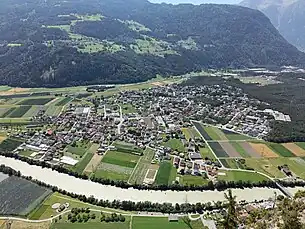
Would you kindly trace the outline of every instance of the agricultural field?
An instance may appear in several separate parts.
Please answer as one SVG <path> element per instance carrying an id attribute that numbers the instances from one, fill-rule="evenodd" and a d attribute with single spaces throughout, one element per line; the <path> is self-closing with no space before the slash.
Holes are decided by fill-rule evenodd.
<path id="1" fill-rule="evenodd" d="M 77 173 L 82 174 L 88 164 L 91 160 L 93 156 L 93 154 L 88 152 L 72 169 L 77 172 Z"/>
<path id="2" fill-rule="evenodd" d="M 1 114 L 1 118 L 5 118 L 6 117 L 16 109 L 15 107 L 10 107 L 12 108 L 1 108 L 2 110 Z"/>
<path id="3" fill-rule="evenodd" d="M 227 139 L 232 141 L 241 140 L 247 140 L 252 139 L 252 137 L 244 135 L 230 131 L 231 130 L 222 129 L 221 131 L 224 133 Z"/>
<path id="4" fill-rule="evenodd" d="M 206 147 L 201 147 L 200 149 L 200 153 L 202 157 L 202 158 L 206 158 L 206 157 L 210 159 L 216 159 L 214 155 L 211 151 L 208 146 L 204 146 Z"/>
<path id="5" fill-rule="evenodd" d="M 155 152 L 153 149 L 147 147 L 144 151 L 143 154 L 143 156 L 139 159 L 138 163 L 135 168 L 131 176 L 130 177 L 128 182 L 134 184 L 142 184 L 144 180 L 146 173 L 148 170 L 152 160 L 153 160 Z"/>
<path id="6" fill-rule="evenodd" d="M 100 178 L 114 180 L 128 181 L 128 180 L 130 176 L 129 174 L 117 172 L 118 171 L 109 171 L 104 168 L 102 169 L 97 169 L 94 174 L 95 177 Z"/>
<path id="7" fill-rule="evenodd" d="M 64 97 L 66 98 L 63 98 L 59 101 L 56 103 L 55 102 L 55 106 L 64 106 L 73 100 L 73 99 L 69 97 Z"/>
<path id="8" fill-rule="evenodd" d="M 125 167 L 134 168 L 136 165 L 140 157 L 140 156 L 132 154 L 119 151 L 108 151 L 104 156 L 102 160 L 103 163 L 107 163 L 121 166 Z"/>
<path id="9" fill-rule="evenodd" d="M 268 180 L 266 177 L 254 172 L 235 171 L 229 171 L 223 170 L 225 171 L 219 170 L 218 180 L 231 181 L 237 181 L 241 180 L 244 181 L 257 182 L 261 181 Z M 223 173 L 226 175 L 221 175 L 219 174 Z"/>
<path id="10" fill-rule="evenodd" d="M 31 106 L 21 106 L 19 107 L 18 107 L 13 110 L 11 110 L 13 111 L 9 113 L 6 117 L 13 118 L 20 118 L 31 109 Z"/>
<path id="11" fill-rule="evenodd" d="M 48 116 L 55 116 L 59 115 L 62 109 L 62 106 L 57 106 L 49 105 L 51 106 L 47 106 L 46 109 L 45 114 Z"/>
<path id="12" fill-rule="evenodd" d="M 205 130 L 203 125 L 199 122 L 192 122 L 194 126 L 203 138 L 207 141 L 212 140 L 212 139 Z"/>
<path id="13" fill-rule="evenodd" d="M 54 99 L 53 97 L 49 98 L 46 98 L 42 97 L 40 98 L 30 98 L 22 100 L 17 104 L 20 105 L 44 105 L 48 103 Z"/>
<path id="14" fill-rule="evenodd" d="M 184 135 L 187 140 L 198 138 L 201 138 L 199 134 L 194 128 L 190 127 L 188 128 L 183 128 L 181 129 Z"/>
<path id="15" fill-rule="evenodd" d="M 170 222 L 169 223 L 168 218 L 164 217 L 165 218 L 159 217 L 139 217 L 135 216 L 137 217 L 133 217 L 132 224 L 132 229 L 158 229 L 162 228 L 167 229 L 202 229 L 203 227 L 202 223 L 200 219 L 197 221 L 191 221 L 191 227 L 184 222 L 183 219 L 179 219 L 179 221 L 177 222 Z"/>
<path id="16" fill-rule="evenodd" d="M 232 143 L 226 142 L 219 142 L 219 144 L 225 151 L 229 156 L 230 157 L 241 157 L 241 156 L 237 151 L 231 144 Z"/>
<path id="17" fill-rule="evenodd" d="M 273 151 L 277 153 L 281 156 L 286 157 L 294 157 L 295 155 L 282 145 L 281 144 L 273 143 L 268 143 L 268 145 Z"/>
<path id="18" fill-rule="evenodd" d="M 265 144 L 263 143 L 249 143 L 254 150 L 260 155 L 263 157 L 268 158 L 275 158 L 280 156 L 276 153 L 270 148 Z"/>
<path id="19" fill-rule="evenodd" d="M 169 140 L 164 142 L 163 145 L 166 147 L 168 147 L 172 149 L 173 150 L 180 152 L 185 152 L 185 147 L 183 145 L 182 141 L 179 139 L 171 138 L 173 139 L 169 139 Z"/>
<path id="20" fill-rule="evenodd" d="M 35 208 L 52 192 L 45 188 L 43 188 L 31 182 L 17 177 L 11 176 L 1 181 L 0 186 L 0 215 L 18 215 L 25 216 L 31 212 Z"/>
<path id="21" fill-rule="evenodd" d="M 297 143 L 284 143 L 286 144 L 282 144 L 282 145 L 296 156 L 303 157 L 305 156 L 305 150 L 299 146 L 298 147 Z"/>
<path id="22" fill-rule="evenodd" d="M 213 151 L 216 155 L 216 156 L 221 157 L 229 157 L 229 156 L 221 146 L 218 142 L 210 142 L 208 143 Z"/>
<path id="23" fill-rule="evenodd" d="M 240 155 L 241 157 L 246 158 L 250 157 L 247 151 L 240 143 L 236 142 L 230 142 L 230 143 Z"/>
<path id="24" fill-rule="evenodd" d="M 155 183 L 158 185 L 166 184 L 170 184 L 175 180 L 177 173 L 176 169 L 172 164 L 170 161 L 164 161 L 160 163 L 160 167 L 157 173 Z"/>
<path id="25" fill-rule="evenodd" d="M 5 226 L 5 222 L 1 227 L 1 222 L 0 225 L 0 229 L 8 229 L 6 228 L 13 229 L 49 229 L 51 224 L 51 222 L 50 221 L 44 222 L 27 222 L 16 220 L 9 220 L 9 226 Z"/>
<path id="26" fill-rule="evenodd" d="M 8 138 L 4 140 L 0 145 L 0 150 L 8 151 L 12 151 L 18 147 L 22 144 L 22 142 L 16 139 L 12 138 Z"/>

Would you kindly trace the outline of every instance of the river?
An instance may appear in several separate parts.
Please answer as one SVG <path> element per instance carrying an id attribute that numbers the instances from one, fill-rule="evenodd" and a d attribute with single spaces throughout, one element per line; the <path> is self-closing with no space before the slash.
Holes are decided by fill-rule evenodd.
<path id="1" fill-rule="evenodd" d="M 180 192 L 176 191 L 155 191 L 149 190 L 123 189 L 116 187 L 95 183 L 91 181 L 79 179 L 65 174 L 59 173 L 50 169 L 32 165 L 26 163 L 12 158 L 7 158 L 0 155 L 0 164 L 4 164 L 18 171 L 19 170 L 22 175 L 29 176 L 48 184 L 56 186 L 66 191 L 89 196 L 93 195 L 96 199 L 102 199 L 111 201 L 114 200 L 129 200 L 137 202 L 142 201 L 148 201 L 162 203 L 166 202 L 169 203 L 186 203 L 184 202 L 193 203 L 201 202 L 203 203 L 217 201 L 224 201 L 224 192 L 214 191 L 191 191 L 187 192 L 183 191 Z M 233 193 L 236 195 L 238 200 L 254 201 L 255 200 L 267 199 L 274 196 L 274 192 L 281 194 L 280 190 L 267 188 L 253 188 L 251 189 L 232 189 Z M 290 193 L 295 193 L 297 189 L 289 189 Z"/>

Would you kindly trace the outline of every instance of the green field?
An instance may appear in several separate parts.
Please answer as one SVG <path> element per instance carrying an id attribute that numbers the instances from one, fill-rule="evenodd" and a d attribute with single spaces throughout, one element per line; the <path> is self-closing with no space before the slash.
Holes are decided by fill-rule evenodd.
<path id="1" fill-rule="evenodd" d="M 66 151 L 73 154 L 77 155 L 81 157 L 82 156 L 87 152 L 85 151 L 89 148 L 86 146 L 81 145 L 83 146 L 80 145 L 75 147 L 74 147 L 70 145 L 66 147 Z"/>
<path id="2" fill-rule="evenodd" d="M 21 117 L 31 109 L 31 106 L 21 106 L 16 108 L 8 115 L 7 116 L 7 117 L 14 118 L 19 118 Z"/>
<path id="3" fill-rule="evenodd" d="M 194 185 L 207 185 L 209 181 L 209 180 L 206 179 L 202 176 L 182 175 L 184 176 L 179 176 L 179 183 L 187 186 Z"/>
<path id="4" fill-rule="evenodd" d="M 76 164 L 73 168 L 73 170 L 80 174 L 82 174 L 87 165 L 90 161 L 93 156 L 94 155 L 88 152 L 83 158 L 83 159 Z"/>
<path id="5" fill-rule="evenodd" d="M 158 185 L 166 184 L 170 184 L 175 180 L 176 176 L 176 169 L 172 164 L 172 163 L 168 161 L 165 161 L 161 162 L 159 169 L 157 173 L 155 183 Z"/>
<path id="6" fill-rule="evenodd" d="M 165 142 L 162 144 L 166 147 L 172 148 L 170 149 L 180 152 L 185 152 L 185 149 L 181 140 L 179 139 L 171 138 L 173 139 L 170 139 L 166 142 Z"/>
<path id="7" fill-rule="evenodd" d="M 136 111 L 135 107 L 131 104 L 120 104 L 120 105 L 122 108 L 122 112 L 123 114 L 136 113 Z"/>
<path id="8" fill-rule="evenodd" d="M 59 115 L 60 111 L 61 113 L 62 108 L 61 106 L 57 106 L 49 105 L 51 106 L 47 106 L 47 108 L 45 112 L 46 115 L 49 116 L 55 116 Z"/>
<path id="9" fill-rule="evenodd" d="M 246 165 L 251 168 L 252 168 L 256 171 L 261 172 L 272 177 L 277 178 L 284 178 L 285 176 L 279 169 L 278 171 L 277 165 L 275 165 L 271 162 L 275 159 L 263 159 L 247 158 L 246 161 Z"/>
<path id="10" fill-rule="evenodd" d="M 235 141 L 229 143 L 235 148 L 235 149 L 243 158 L 247 158 L 250 157 L 244 148 L 237 142 L 233 142 Z"/>
<path id="11" fill-rule="evenodd" d="M 296 144 L 300 147 L 305 150 L 305 142 L 296 142 Z"/>
<path id="12" fill-rule="evenodd" d="M 51 97 L 53 98 L 33 98 L 25 99 L 19 102 L 18 104 L 21 105 L 44 105 L 53 100 L 55 98 Z"/>
<path id="13" fill-rule="evenodd" d="M 16 139 L 10 138 L 6 139 L 0 144 L 0 150 L 11 151 L 17 148 L 18 147 L 22 144 L 22 142 Z"/>
<path id="14" fill-rule="evenodd" d="M 224 170 L 224 171 L 219 170 L 219 172 L 223 172 L 227 175 L 221 176 L 223 175 L 218 175 L 218 180 L 233 181 L 237 181 L 241 180 L 244 181 L 257 182 L 265 180 L 268 180 L 268 178 L 259 174 L 253 172 L 235 171 L 228 171 Z"/>
<path id="15" fill-rule="evenodd" d="M 25 118 L 29 118 L 35 116 L 36 116 L 40 109 L 40 107 L 38 106 L 31 106 L 31 108 L 21 117 Z"/>
<path id="16" fill-rule="evenodd" d="M 295 155 L 282 145 L 281 144 L 273 143 L 268 143 L 268 146 L 275 152 L 281 156 L 286 157 L 295 157 Z"/>
<path id="17" fill-rule="evenodd" d="M 94 176 L 100 178 L 108 179 L 113 180 L 117 180 L 128 181 L 129 177 L 129 175 L 124 173 L 121 173 L 113 171 L 109 171 L 101 169 L 97 169 L 99 170 L 95 171 Z"/>
<path id="18" fill-rule="evenodd" d="M 27 157 L 31 157 L 29 156 L 34 152 L 30 150 L 24 150 L 20 152 L 19 155 Z"/>
<path id="19" fill-rule="evenodd" d="M 63 106 L 72 101 L 72 98 L 68 97 L 66 97 L 62 99 L 55 104 L 55 106 Z"/>
<path id="20" fill-rule="evenodd" d="M 102 162 L 126 167 L 133 168 L 135 167 L 140 157 L 140 156 L 132 154 L 120 152 L 118 151 L 108 151 L 104 157 L 103 156 Z"/>
<path id="21" fill-rule="evenodd" d="M 5 118 L 7 116 L 13 111 L 15 110 L 15 107 L 10 107 L 12 108 L 3 108 L 6 109 L 2 111 L 1 118 Z"/>
<path id="22" fill-rule="evenodd" d="M 221 136 L 219 136 L 218 131 L 219 130 L 215 127 L 209 126 L 204 126 L 204 129 L 208 135 L 209 135 L 212 140 L 223 140 Z"/>
<path id="23" fill-rule="evenodd" d="M 169 223 L 168 218 L 158 217 L 151 217 L 147 216 L 149 217 L 133 217 L 132 224 L 132 229 L 161 229 L 159 228 L 168 229 L 203 229 L 203 226 L 201 220 L 195 221 L 191 221 L 191 223 L 189 227 L 181 218 L 178 222 L 170 222 Z"/>
<path id="24" fill-rule="evenodd" d="M 210 159 L 216 159 L 214 155 L 208 147 L 207 145 L 206 147 L 202 148 L 202 146 L 200 149 L 200 153 L 203 159 L 205 159 L 207 157 Z"/>

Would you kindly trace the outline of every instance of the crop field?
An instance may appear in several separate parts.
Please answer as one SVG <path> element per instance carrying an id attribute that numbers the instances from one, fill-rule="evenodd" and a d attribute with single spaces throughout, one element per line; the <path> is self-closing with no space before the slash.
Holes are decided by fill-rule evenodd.
<path id="1" fill-rule="evenodd" d="M 201 147 L 200 149 L 200 153 L 202 157 L 202 158 L 206 158 L 206 157 L 210 159 L 215 159 L 215 157 L 213 153 L 211 151 L 206 145 L 205 147 Z"/>
<path id="2" fill-rule="evenodd" d="M 40 106 L 31 106 L 31 108 L 21 117 L 25 118 L 29 118 L 37 115 L 37 114 L 40 110 L 41 109 Z"/>
<path id="3" fill-rule="evenodd" d="M 209 126 L 204 126 L 204 129 L 206 133 L 210 136 L 211 140 L 225 140 L 227 139 L 222 139 L 221 136 L 218 135 L 218 132 L 215 132 L 218 130 L 216 130 L 217 128 Z"/>
<path id="4" fill-rule="evenodd" d="M 62 99 L 55 104 L 55 106 L 64 106 L 68 103 L 72 101 L 73 99 L 69 97 L 64 97 L 66 98 Z"/>
<path id="5" fill-rule="evenodd" d="M 236 159 L 220 159 L 220 160 L 222 163 L 226 168 L 239 169 L 238 165 L 235 160 Z"/>
<path id="6" fill-rule="evenodd" d="M 294 143 L 284 143 L 286 144 L 282 144 L 283 146 L 295 155 L 297 156 L 304 157 L 305 155 L 305 150 L 301 148 L 301 147 Z"/>
<path id="7" fill-rule="evenodd" d="M 51 192 L 50 190 L 41 187 L 29 181 L 21 179 L 17 177 L 12 176 L 0 182 L 0 215 L 21 215 L 25 216 L 43 201 Z"/>
<path id="8" fill-rule="evenodd" d="M 275 158 L 280 156 L 277 154 L 271 149 L 266 145 L 262 143 L 249 143 L 254 150 L 260 155 L 263 157 L 268 158 Z"/>
<path id="9" fill-rule="evenodd" d="M 281 144 L 273 143 L 268 143 L 268 146 L 275 152 L 284 157 L 294 157 L 295 155 L 282 145 Z"/>
<path id="10" fill-rule="evenodd" d="M 12 118 L 19 118 L 21 117 L 31 109 L 31 106 L 21 106 L 16 108 L 8 115 L 7 116 L 7 117 Z"/>
<path id="11" fill-rule="evenodd" d="M 285 177 L 284 173 L 283 173 L 278 169 L 276 165 L 273 165 L 271 161 L 274 159 L 263 158 L 259 159 L 252 158 L 248 158 L 247 157 L 246 162 L 247 167 L 253 168 L 256 171 L 261 172 L 275 178 L 283 178 Z"/>
<path id="12" fill-rule="evenodd" d="M 300 147 L 305 150 L 305 142 L 297 142 L 294 144 L 296 144 Z"/>
<path id="13" fill-rule="evenodd" d="M 9 229 L 49 229 L 51 224 L 50 222 L 27 222 L 15 220 L 10 220 L 11 225 L 10 223 Z M 0 229 L 5 229 L 8 227 L 0 227 Z"/>
<path id="14" fill-rule="evenodd" d="M 101 162 L 108 163 L 125 167 L 134 168 L 136 165 L 140 157 L 140 156 L 132 154 L 120 152 L 118 151 L 108 151 L 104 156 Z"/>
<path id="15" fill-rule="evenodd" d="M 195 127 L 201 135 L 206 141 L 211 140 L 212 140 L 210 136 L 208 134 L 204 129 L 201 123 L 197 122 L 192 122 Z"/>
<path id="16" fill-rule="evenodd" d="M 142 149 L 132 144 L 127 143 L 118 141 L 114 142 L 113 144 L 117 149 L 117 151 L 124 153 L 136 154 L 137 155 L 142 153 L 143 151 Z"/>
<path id="17" fill-rule="evenodd" d="M 171 162 L 166 161 L 162 161 L 164 162 L 161 162 L 160 167 L 157 173 L 155 182 L 156 182 L 157 185 L 167 184 L 171 184 L 171 183 L 176 177 L 176 170 L 173 166 Z"/>
<path id="18" fill-rule="evenodd" d="M 84 173 L 90 173 L 94 172 L 97 168 L 101 161 L 103 156 L 102 155 L 94 154 L 90 161 L 87 165 L 85 169 L 84 168 Z"/>
<path id="19" fill-rule="evenodd" d="M 60 106 L 55 106 L 52 105 L 48 106 L 45 112 L 46 115 L 49 116 L 55 116 L 59 115 L 60 111 L 61 113 L 62 107 Z"/>
<path id="20" fill-rule="evenodd" d="M 219 170 L 219 172 L 222 172 L 226 174 L 224 175 L 218 175 L 218 180 L 233 181 L 238 181 L 240 180 L 245 181 L 256 182 L 261 181 L 268 180 L 268 178 L 257 173 L 252 172 L 236 171 L 228 171 L 224 170 L 224 171 Z"/>
<path id="21" fill-rule="evenodd" d="M 248 140 L 253 138 L 250 137 L 245 135 L 239 134 L 229 130 L 223 129 L 222 130 L 222 131 L 225 135 L 228 140 L 233 140 L 231 141 L 238 140 Z"/>
<path id="22" fill-rule="evenodd" d="M 82 160 L 77 163 L 73 168 L 73 170 L 80 174 L 82 174 L 85 169 L 87 165 L 91 160 L 93 156 L 93 154 L 89 153 L 87 153 L 82 159 Z"/>
<path id="23" fill-rule="evenodd" d="M 5 113 L 11 108 L 7 107 L 0 107 L 0 118 L 2 118 Z"/>
<path id="24" fill-rule="evenodd" d="M 255 158 L 259 158 L 263 156 L 260 154 L 254 149 L 252 147 L 248 142 L 239 142 L 235 144 L 232 145 L 234 146 L 238 145 L 243 149 L 244 149 L 247 154 L 251 157 Z M 242 153 L 241 152 L 243 151 L 239 151 L 242 156 Z M 239 149 L 237 148 L 236 148 L 237 150 Z M 245 155 L 244 157 L 246 158 Z"/>
<path id="25" fill-rule="evenodd" d="M 229 157 L 229 156 L 221 146 L 218 142 L 211 142 L 207 143 L 209 144 L 215 154 L 219 157 Z"/>
<path id="26" fill-rule="evenodd" d="M 248 153 L 242 145 L 237 142 L 230 142 L 231 144 L 240 155 L 241 157 L 246 158 L 250 157 Z"/>
<path id="27" fill-rule="evenodd" d="M 0 149 L 6 151 L 12 151 L 18 147 L 22 144 L 22 142 L 16 139 L 10 138 L 6 139 L 0 144 Z"/>
<path id="28" fill-rule="evenodd" d="M 231 157 L 241 157 L 241 156 L 237 151 L 231 144 L 232 143 L 226 142 L 219 142 L 220 146 L 225 150 L 226 154 L 230 155 L 228 156 Z"/>
<path id="29" fill-rule="evenodd" d="M 53 97 L 51 98 L 33 98 L 25 99 L 19 102 L 18 104 L 21 105 L 44 105 L 48 103 L 54 99 Z"/>
<path id="30" fill-rule="evenodd" d="M 12 108 L 5 108 L 4 113 L 3 111 L 1 114 L 1 118 L 5 118 L 6 117 L 12 112 L 15 110 L 15 107 L 10 107 Z M 0 108 L 3 109 L 4 109 L 4 108 Z"/>
<path id="31" fill-rule="evenodd" d="M 190 226 L 191 224 L 191 227 L 189 226 L 181 219 L 180 218 L 178 222 L 170 222 L 169 223 L 168 218 L 164 217 L 143 217 L 134 216 L 132 221 L 132 225 L 131 229 L 158 229 L 162 228 L 167 229 L 202 229 L 203 227 L 201 220 L 195 221 L 191 221 Z"/>
<path id="32" fill-rule="evenodd" d="M 137 183 L 138 184 L 142 184 L 144 180 L 147 170 L 148 170 L 155 153 L 156 152 L 152 149 L 147 147 L 144 152 L 142 157 L 139 160 L 132 174 L 129 179 L 129 183 L 133 183 L 133 184 Z"/>
<path id="33" fill-rule="evenodd" d="M 95 171 L 94 176 L 100 178 L 108 179 L 113 180 L 117 180 L 128 181 L 128 180 L 130 176 L 129 174 L 117 172 L 116 171 L 112 171 L 103 169 L 97 169 L 97 171 Z"/>
<path id="34" fill-rule="evenodd" d="M 185 149 L 181 140 L 179 139 L 171 138 L 173 139 L 170 139 L 162 144 L 166 147 L 172 148 L 170 149 L 180 152 L 185 152 Z"/>
<path id="35" fill-rule="evenodd" d="M 83 156 L 86 152 L 87 148 L 82 146 L 72 147 L 74 146 L 69 145 L 68 147 L 67 145 L 66 151 L 73 154 L 80 156 Z"/>

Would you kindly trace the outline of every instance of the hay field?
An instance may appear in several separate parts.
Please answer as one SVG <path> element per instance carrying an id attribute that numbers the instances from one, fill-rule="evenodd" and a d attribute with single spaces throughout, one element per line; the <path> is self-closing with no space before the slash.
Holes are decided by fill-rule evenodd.
<path id="1" fill-rule="evenodd" d="M 262 143 L 249 143 L 253 149 L 263 157 L 268 158 L 275 158 L 280 156 L 273 151 L 266 145 Z"/>
<path id="2" fill-rule="evenodd" d="M 305 155 L 305 150 L 300 147 L 294 143 L 283 143 L 285 144 L 281 144 L 295 155 L 297 156 L 304 157 Z"/>

